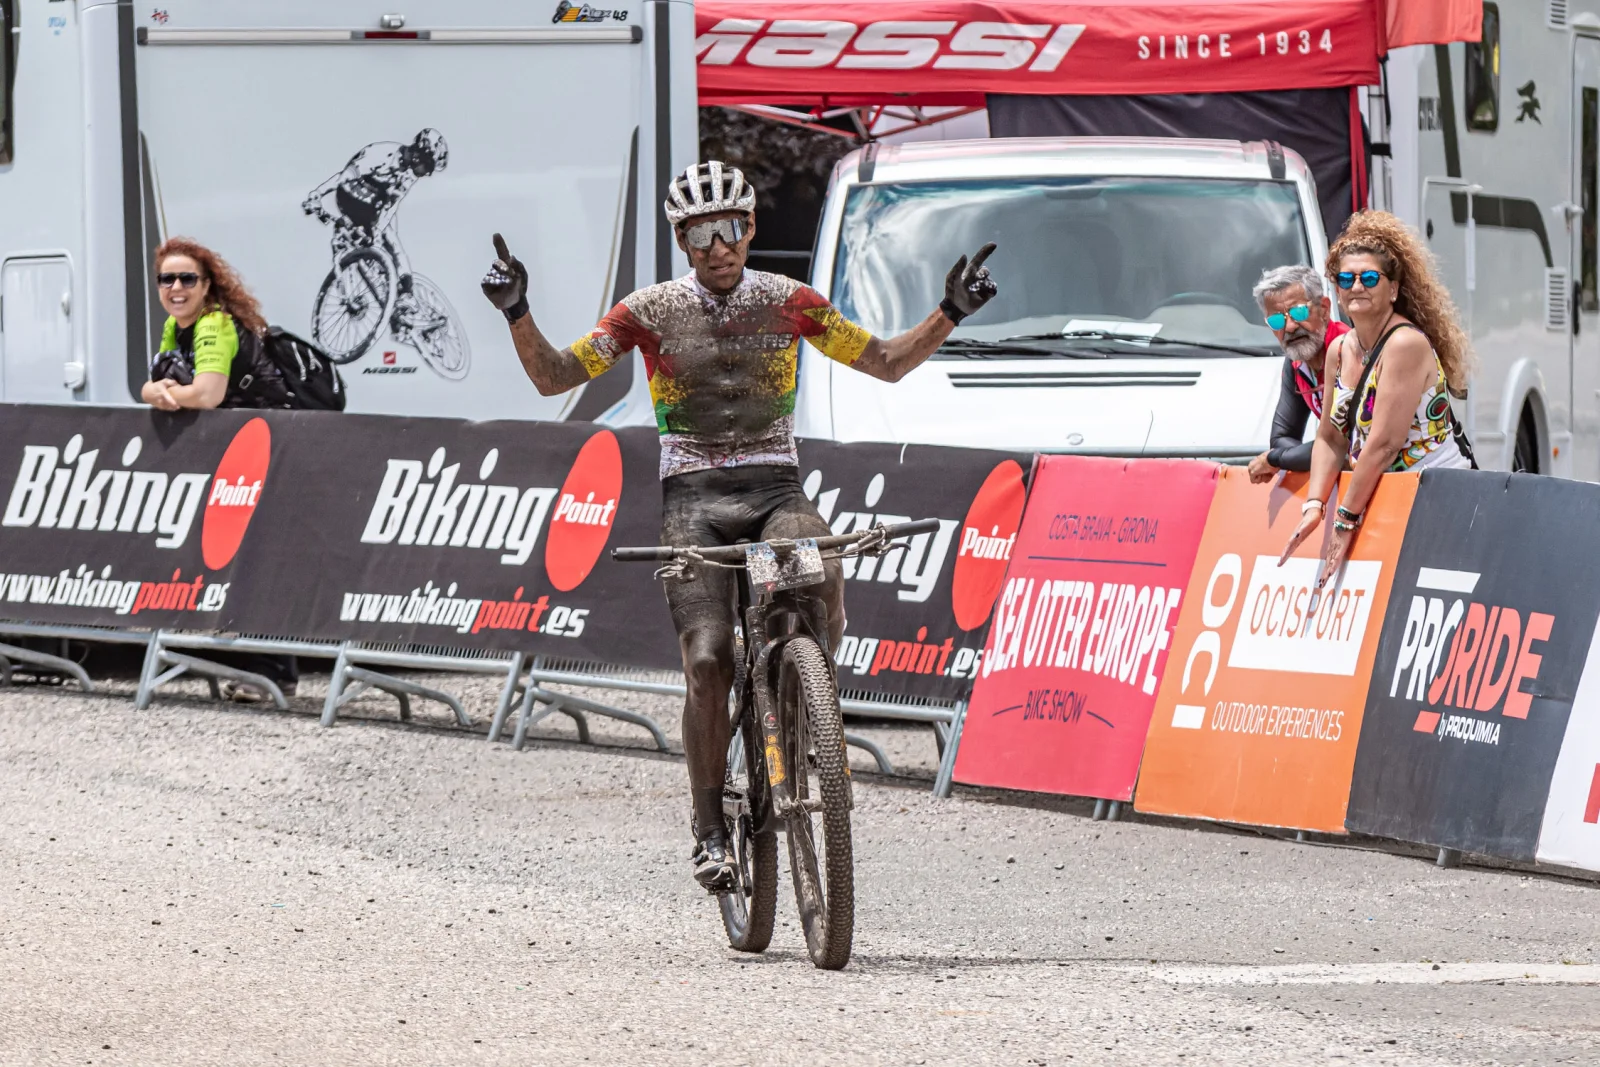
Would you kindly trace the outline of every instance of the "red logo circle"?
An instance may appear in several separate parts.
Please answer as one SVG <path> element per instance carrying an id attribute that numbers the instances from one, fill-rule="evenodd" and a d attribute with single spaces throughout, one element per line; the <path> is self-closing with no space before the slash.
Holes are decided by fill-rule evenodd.
<path id="1" fill-rule="evenodd" d="M 1026 496 L 1022 467 L 1014 460 L 1005 460 L 993 469 L 977 492 L 962 525 L 952 582 L 952 603 L 955 619 L 963 630 L 971 631 L 986 623 L 1001 587 L 1020 523 Z"/>
<path id="2" fill-rule="evenodd" d="M 565 592 L 574 589 L 587 578 L 609 539 L 615 520 L 622 487 L 622 462 L 618 440 L 611 431 L 600 431 L 587 440 L 579 452 L 556 500 L 546 541 L 545 564 L 547 573 L 555 589 Z"/>
<path id="3" fill-rule="evenodd" d="M 270 461 L 271 434 L 267 421 L 257 416 L 238 431 L 220 460 L 208 491 L 202 526 L 201 546 L 204 565 L 211 570 L 221 569 L 231 562 L 238 550 L 264 489 Z"/>

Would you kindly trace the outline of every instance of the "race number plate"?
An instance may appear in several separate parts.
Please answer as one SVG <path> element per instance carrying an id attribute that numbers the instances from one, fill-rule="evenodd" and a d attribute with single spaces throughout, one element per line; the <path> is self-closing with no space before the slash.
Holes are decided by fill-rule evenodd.
<path id="1" fill-rule="evenodd" d="M 815 539 L 803 539 L 795 542 L 795 549 L 780 561 L 770 543 L 757 543 L 746 546 L 746 562 L 750 581 L 753 587 L 769 593 L 816 584 L 824 580 L 824 567 Z"/>

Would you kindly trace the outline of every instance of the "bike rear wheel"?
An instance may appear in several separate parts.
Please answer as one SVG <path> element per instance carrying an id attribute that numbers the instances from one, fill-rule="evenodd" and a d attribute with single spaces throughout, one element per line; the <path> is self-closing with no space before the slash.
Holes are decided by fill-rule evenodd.
<path id="1" fill-rule="evenodd" d="M 787 818 L 789 852 L 797 903 L 810 957 L 817 968 L 838 969 L 847 965 L 852 949 L 854 914 L 853 855 L 850 821 L 851 791 L 842 720 L 836 686 L 825 655 L 812 639 L 796 636 L 784 646 L 779 684 L 780 711 L 787 733 L 786 749 L 795 802 Z"/>
<path id="2" fill-rule="evenodd" d="M 459 380 L 466 376 L 470 368 L 470 348 L 453 309 L 442 292 L 430 279 L 414 274 L 412 291 L 417 304 L 419 321 L 411 326 L 411 330 L 418 352 L 433 370 L 446 379 Z"/>
<path id="3" fill-rule="evenodd" d="M 733 849 L 738 883 L 733 891 L 718 894 L 718 902 L 730 946 L 737 950 L 755 953 L 764 951 L 770 943 L 774 928 L 778 876 L 776 832 L 757 832 L 764 817 L 765 771 L 752 714 L 738 716 L 727 754 L 723 807 L 728 840 Z"/>

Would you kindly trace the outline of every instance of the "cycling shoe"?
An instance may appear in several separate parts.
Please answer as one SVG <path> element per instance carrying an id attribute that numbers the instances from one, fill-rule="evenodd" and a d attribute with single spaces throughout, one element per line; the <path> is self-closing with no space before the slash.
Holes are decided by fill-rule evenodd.
<path id="1" fill-rule="evenodd" d="M 697 843 L 692 859 L 694 866 L 694 876 L 697 882 L 709 892 L 714 894 L 733 891 L 737 886 L 737 877 L 733 853 L 722 833 L 715 833 Z"/>

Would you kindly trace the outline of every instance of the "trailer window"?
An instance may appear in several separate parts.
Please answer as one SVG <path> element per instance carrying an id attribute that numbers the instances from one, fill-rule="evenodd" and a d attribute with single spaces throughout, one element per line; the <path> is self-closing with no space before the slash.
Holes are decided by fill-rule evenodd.
<path id="1" fill-rule="evenodd" d="M 1484 3 L 1481 42 L 1466 45 L 1465 82 L 1467 127 L 1472 130 L 1494 132 L 1498 126 L 1500 89 L 1500 26 L 1497 4 Z"/>
<path id="2" fill-rule="evenodd" d="M 0 164 L 11 163 L 13 153 L 13 111 L 12 102 L 17 34 L 13 32 L 16 22 L 16 0 L 0 0 Z"/>
<path id="3" fill-rule="evenodd" d="M 1600 143 L 1600 90 L 1585 86 L 1582 91 L 1581 164 L 1581 257 L 1580 268 L 1581 290 L 1580 300 L 1583 311 L 1600 311 L 1600 284 L 1597 279 L 1597 239 L 1600 234 L 1600 219 L 1596 219 L 1597 205 L 1597 171 L 1600 167 Z"/>

